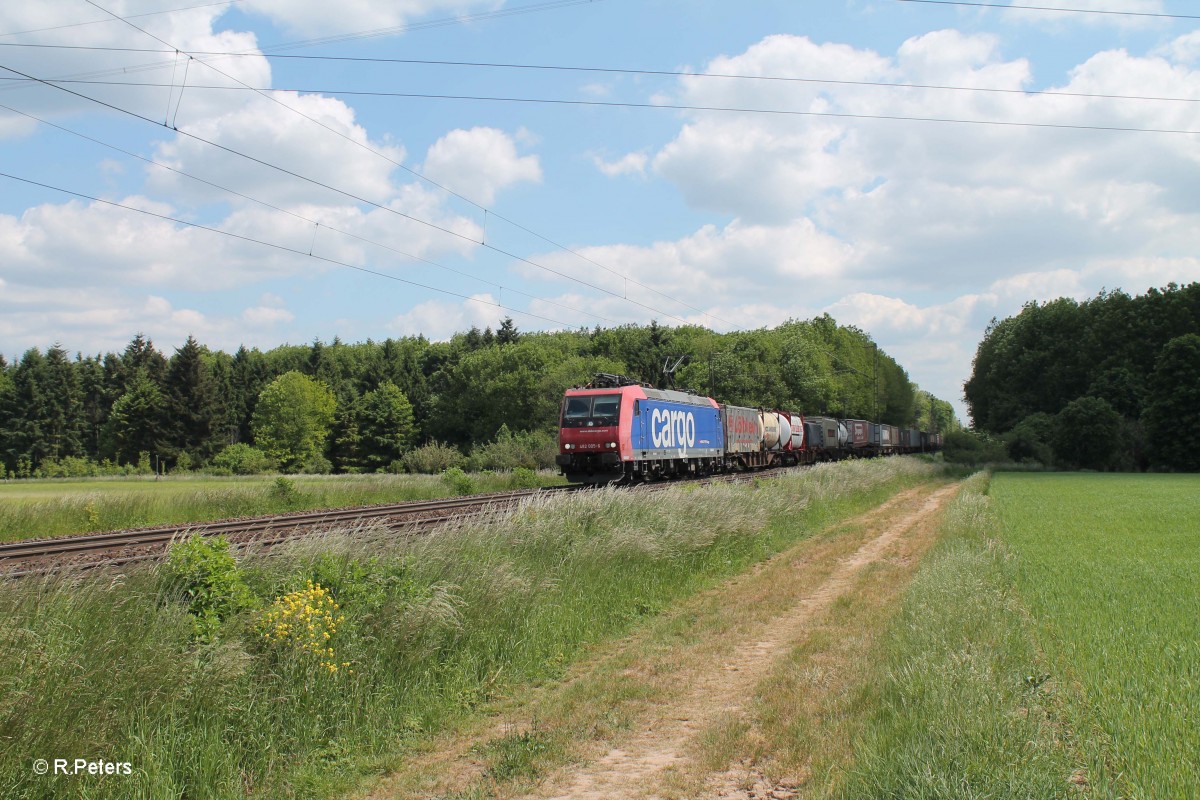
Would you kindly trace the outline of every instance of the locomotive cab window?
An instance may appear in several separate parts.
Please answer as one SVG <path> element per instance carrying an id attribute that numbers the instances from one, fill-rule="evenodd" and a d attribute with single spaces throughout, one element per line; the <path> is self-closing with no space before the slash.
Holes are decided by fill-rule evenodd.
<path id="1" fill-rule="evenodd" d="M 597 396 L 570 396 L 564 400 L 562 423 L 563 427 L 587 427 L 617 425 L 620 403 L 620 395 L 599 395 Z"/>

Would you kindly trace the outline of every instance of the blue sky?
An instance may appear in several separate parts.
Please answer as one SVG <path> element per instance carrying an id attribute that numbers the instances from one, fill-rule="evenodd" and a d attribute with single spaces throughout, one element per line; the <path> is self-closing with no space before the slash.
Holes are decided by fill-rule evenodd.
<path id="1" fill-rule="evenodd" d="M 1015 314 L 1026 301 L 1200 281 L 1200 67 L 1200 8 L 1182 0 L 1039 0 L 1044 11 L 898 0 L 680 1 L 268 0 L 60 0 L 0 7 L 0 158 L 0 250 L 0 351 L 10 357 L 55 343 L 86 354 L 120 349 L 140 331 L 169 353 L 189 335 L 219 349 L 422 334 L 435 340 L 512 315 L 521 330 L 637 323 L 700 323 L 724 332 L 826 313 L 868 331 L 926 389 L 959 405 L 974 349 L 990 318 Z"/>

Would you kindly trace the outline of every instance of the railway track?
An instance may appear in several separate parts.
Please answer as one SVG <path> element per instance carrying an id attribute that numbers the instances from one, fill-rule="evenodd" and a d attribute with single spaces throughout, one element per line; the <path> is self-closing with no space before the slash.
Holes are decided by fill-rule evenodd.
<path id="1" fill-rule="evenodd" d="M 226 536 L 237 545 L 267 547 L 294 538 L 348 527 L 370 525 L 392 530 L 419 530 L 433 527 L 459 517 L 497 511 L 523 499 L 552 492 L 570 491 L 576 487 L 552 487 L 472 496 L 345 509 L 325 510 L 203 523 L 195 523 L 6 543 L 0 544 L 0 575 L 16 577 L 69 568 L 119 565 L 160 557 L 172 541 L 186 535 Z"/>
<path id="2" fill-rule="evenodd" d="M 385 505 L 295 513 L 254 518 L 167 526 L 13 542 L 0 544 L 0 577 L 23 577 L 70 569 L 87 569 L 102 566 L 116 566 L 160 558 L 173 540 L 190 535 L 214 536 L 225 535 L 237 546 L 267 547 L 297 538 L 350 527 L 369 526 L 386 530 L 412 532 L 429 529 L 461 517 L 496 512 L 528 498 L 565 493 L 591 488 L 573 485 Z M 733 482 L 776 476 L 788 470 L 777 469 L 753 473 L 733 473 L 703 478 L 702 483 Z M 635 491 L 656 491 L 676 486 L 677 481 L 636 485 Z"/>

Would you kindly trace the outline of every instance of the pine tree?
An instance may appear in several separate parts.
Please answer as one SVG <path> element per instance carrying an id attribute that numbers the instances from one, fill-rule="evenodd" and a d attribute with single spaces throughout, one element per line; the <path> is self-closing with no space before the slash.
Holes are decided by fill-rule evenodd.
<path id="1" fill-rule="evenodd" d="M 241 345 L 233 357 L 231 365 L 233 394 L 228 401 L 227 427 L 235 427 L 234 438 L 236 442 L 252 442 L 252 418 L 259 395 L 270 380 L 270 375 L 265 356 L 257 349 L 250 350 Z"/>
<path id="2" fill-rule="evenodd" d="M 164 393 L 166 416 L 163 427 L 165 438 L 165 456 L 175 459 L 182 451 L 206 461 L 214 454 L 220 441 L 219 409 L 214 383 L 206 364 L 204 351 L 193 337 L 189 336 L 184 345 L 176 351 L 170 362 L 165 382 Z"/>
<path id="3" fill-rule="evenodd" d="M 24 459 L 34 470 L 46 460 L 82 454 L 83 429 L 84 425 L 82 400 L 76 373 L 64 350 L 55 344 L 44 356 L 36 347 L 27 351 L 11 373 L 11 386 L 4 394 L 3 460 L 7 469 L 14 469 L 18 460 Z"/>
<path id="4" fill-rule="evenodd" d="M 502 345 L 515 343 L 519 340 L 520 335 L 511 317 L 505 317 L 496 333 L 496 340 L 498 344 Z"/>
<path id="5" fill-rule="evenodd" d="M 45 413 L 45 431 L 48 438 L 49 454 L 54 459 L 83 455 L 84 421 L 82 399 L 77 373 L 65 350 L 56 344 L 46 352 L 44 381 Z"/>
<path id="6" fill-rule="evenodd" d="M 140 452 L 159 456 L 164 451 L 162 425 L 165 408 L 165 401 L 157 383 L 149 377 L 145 369 L 138 369 L 130 377 L 127 390 L 114 403 L 103 433 L 104 451 L 119 463 L 137 464 Z"/>
<path id="7" fill-rule="evenodd" d="M 376 390 L 365 394 L 356 408 L 357 430 L 360 437 L 359 448 L 361 454 L 360 465 L 368 471 L 375 471 L 387 468 L 392 463 L 400 458 L 411 441 L 414 425 L 413 407 L 402 391 L 389 381 L 384 383 Z"/>

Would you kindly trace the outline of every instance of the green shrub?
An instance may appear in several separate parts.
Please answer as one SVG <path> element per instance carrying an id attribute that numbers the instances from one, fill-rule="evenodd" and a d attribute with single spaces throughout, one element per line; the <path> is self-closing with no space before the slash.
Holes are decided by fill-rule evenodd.
<path id="1" fill-rule="evenodd" d="M 477 490 L 476 482 L 459 467 L 450 467 L 441 474 L 441 479 L 456 495 L 467 495 L 475 493 Z"/>
<path id="2" fill-rule="evenodd" d="M 228 446 L 215 456 L 212 461 L 212 466 L 215 474 L 217 470 L 228 470 L 227 474 L 244 475 L 261 474 L 271 470 L 276 466 L 266 453 L 245 443 L 237 443 Z"/>
<path id="3" fill-rule="evenodd" d="M 328 588 L 335 599 L 342 606 L 350 605 L 360 611 L 376 611 L 390 601 L 418 598 L 426 594 L 425 589 L 415 581 L 410 572 L 409 562 L 403 558 L 381 559 L 377 555 L 362 559 L 343 554 L 321 553 L 309 567 L 306 578 L 316 584 Z"/>
<path id="4" fill-rule="evenodd" d="M 1067 404 L 1055 418 L 1056 425 L 1051 441 L 1057 461 L 1086 469 L 1104 470 L 1112 468 L 1122 444 L 1121 439 L 1122 421 L 1120 416 L 1105 399 L 1091 397 L 1081 397 Z"/>
<path id="5" fill-rule="evenodd" d="M 536 488 L 541 485 L 537 475 L 533 470 L 523 467 L 518 467 L 512 471 L 511 483 L 514 488 Z"/>
<path id="6" fill-rule="evenodd" d="M 253 597 L 244 581 L 237 563 L 230 550 L 230 544 L 224 536 L 208 537 L 193 535 L 188 538 L 174 542 L 169 550 L 163 573 L 168 594 L 184 600 L 192 617 L 196 639 L 212 641 L 224 619 L 253 606 Z"/>
<path id="7" fill-rule="evenodd" d="M 302 498 L 301 493 L 294 482 L 288 478 L 279 475 L 272 485 L 270 492 L 273 498 L 288 505 L 298 505 Z"/>
<path id="8" fill-rule="evenodd" d="M 461 452 L 456 448 L 446 443 L 430 442 L 404 454 L 400 461 L 404 470 L 410 473 L 433 474 L 439 474 L 451 468 L 464 466 L 465 460 Z"/>
<path id="9" fill-rule="evenodd" d="M 301 472 L 305 474 L 330 474 L 333 469 L 332 462 L 327 458 L 319 453 L 308 458 L 301 467 Z"/>
<path id="10" fill-rule="evenodd" d="M 946 434 L 943 451 L 946 462 L 974 465 L 989 463 L 1003 462 L 1007 460 L 1007 451 L 1004 443 L 984 433 L 964 429 Z"/>
<path id="11" fill-rule="evenodd" d="M 1055 428 L 1055 418 L 1048 414 L 1040 412 L 1029 415 L 1003 436 L 1009 457 L 1014 461 L 1020 463 L 1036 462 L 1045 465 L 1050 465 L 1053 461 L 1053 452 L 1050 444 Z"/>
<path id="12" fill-rule="evenodd" d="M 94 477 L 102 474 L 100 466 L 85 458 L 68 456 L 60 460 L 48 459 L 42 462 L 38 470 L 38 476 L 49 478 L 65 478 Z"/>
<path id="13" fill-rule="evenodd" d="M 557 451 L 557 443 L 553 434 L 543 431 L 525 431 L 511 432 L 506 425 L 502 425 L 494 441 L 474 447 L 468 460 L 468 468 L 475 471 L 487 469 L 498 470 L 512 470 L 520 467 L 532 470 L 554 467 Z"/>

